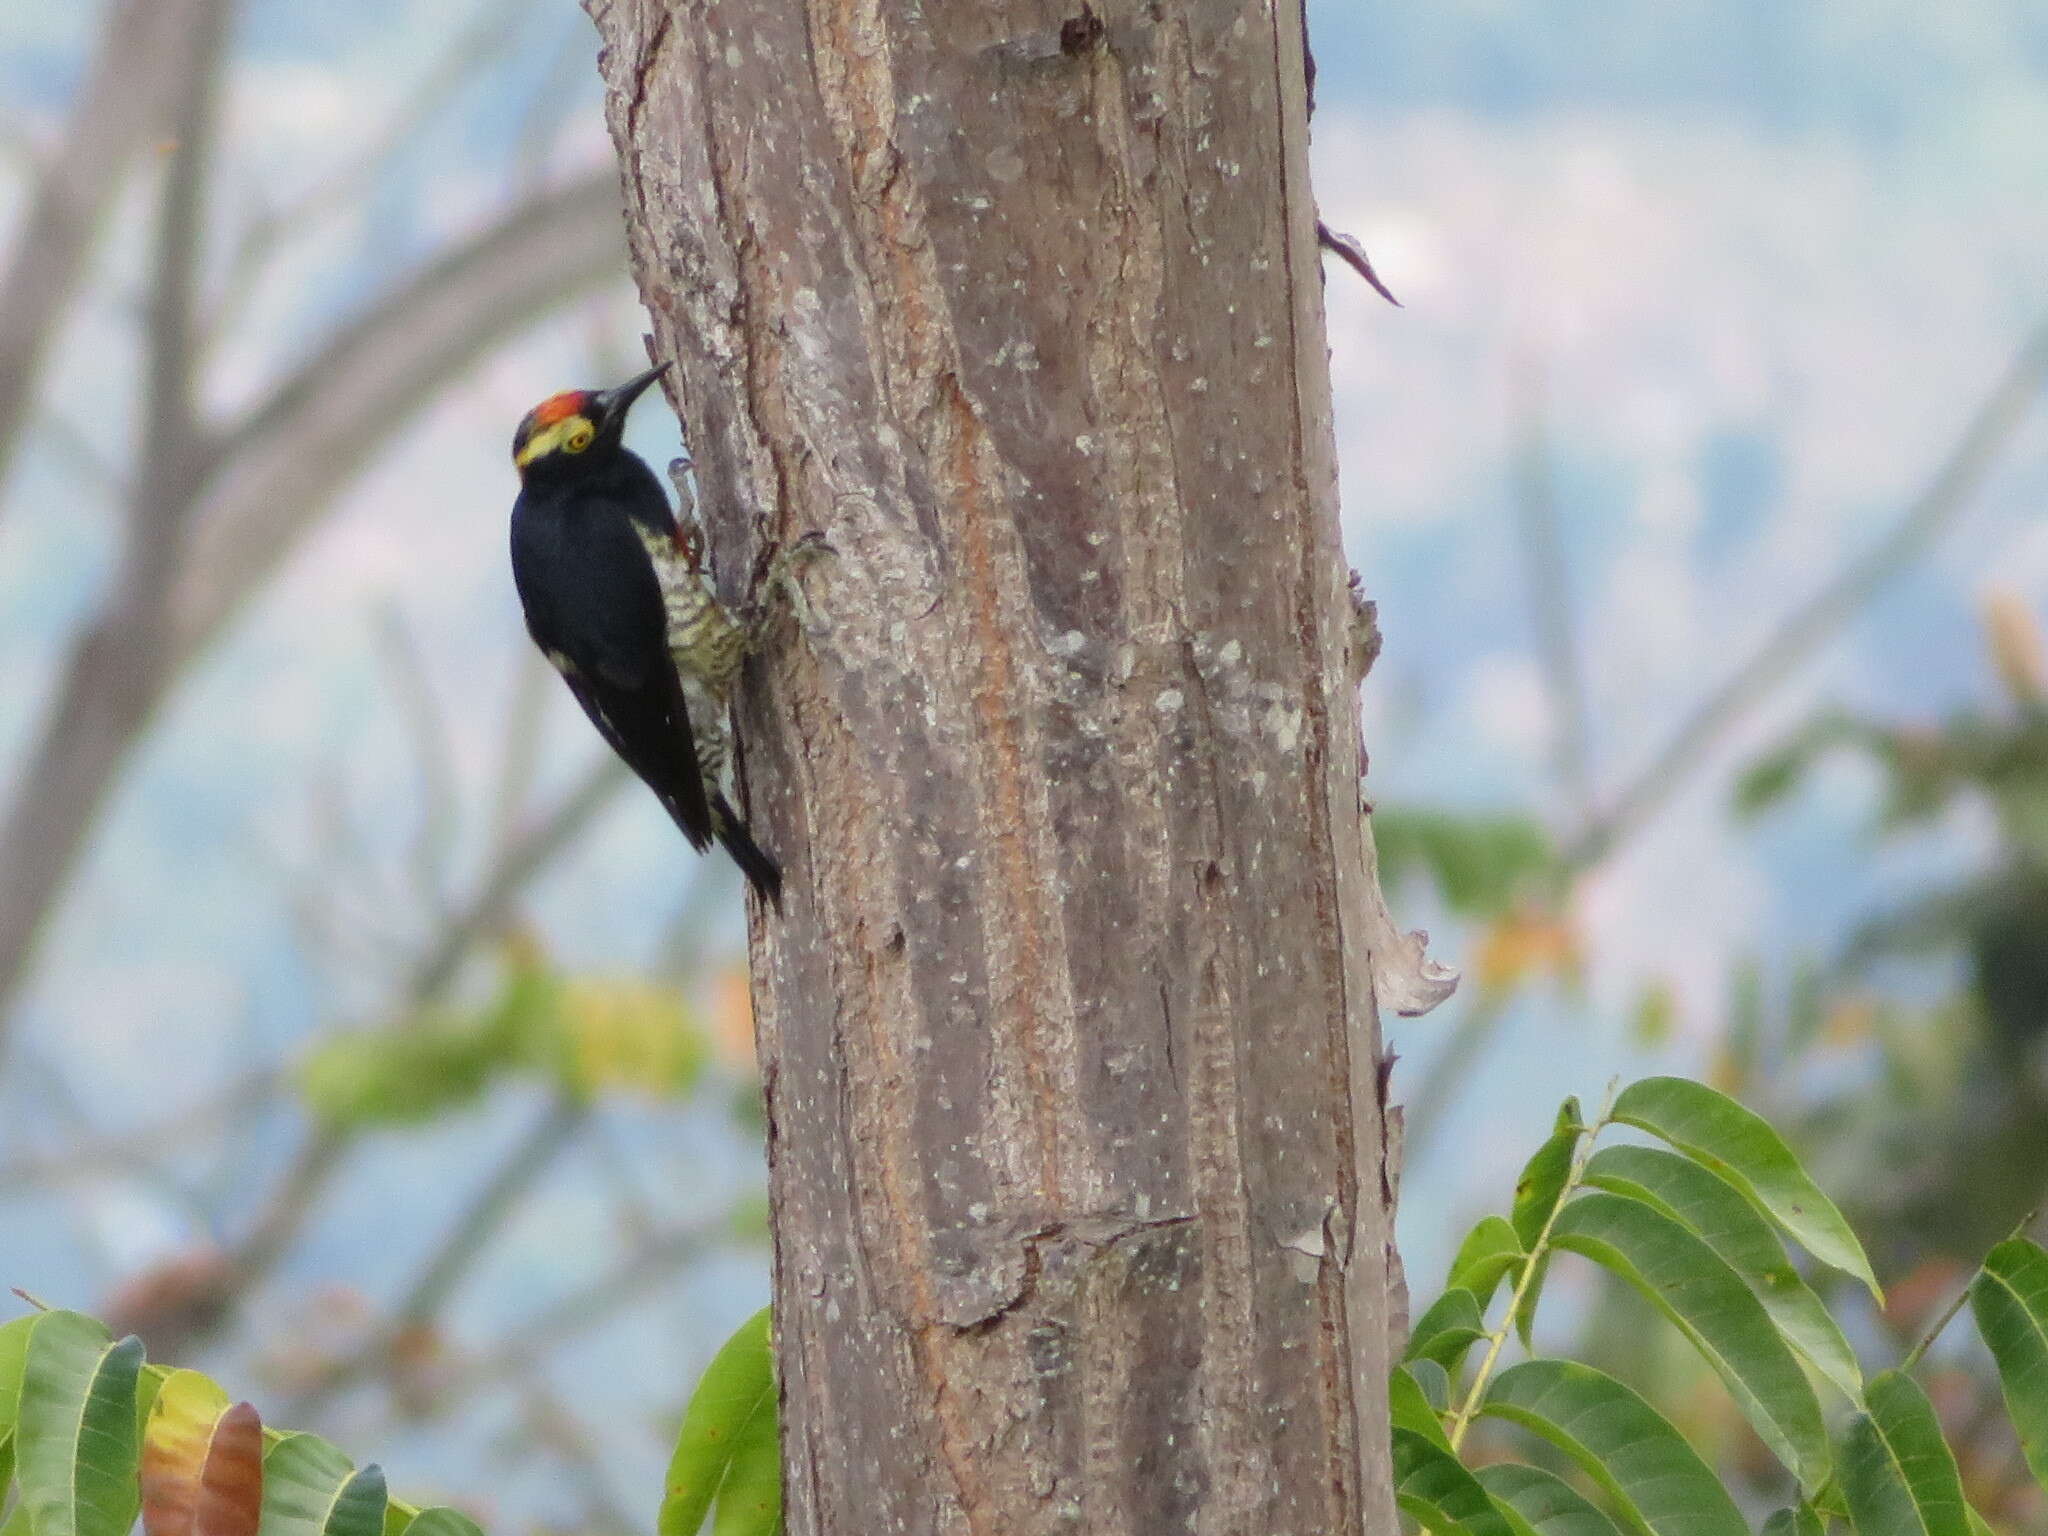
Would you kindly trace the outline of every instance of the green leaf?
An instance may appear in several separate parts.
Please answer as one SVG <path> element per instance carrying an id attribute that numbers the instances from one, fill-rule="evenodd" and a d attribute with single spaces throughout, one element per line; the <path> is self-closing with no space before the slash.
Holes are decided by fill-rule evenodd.
<path id="1" fill-rule="evenodd" d="M 338 1130 L 360 1130 L 417 1123 L 478 1098 L 492 1081 L 515 1064 L 512 1039 L 476 1027 L 468 1020 L 428 1014 L 396 1026 L 339 1033 L 325 1038 L 302 1062 L 297 1073 L 300 1091 L 312 1115 Z"/>
<path id="2" fill-rule="evenodd" d="M 20 1387 L 29 1336 L 38 1318 L 35 1314 L 14 1319 L 0 1326 L 0 1502 L 4 1502 L 7 1488 L 12 1479 L 15 1461 L 15 1433 Z"/>
<path id="3" fill-rule="evenodd" d="M 1993 1354 L 2007 1406 L 2028 1463 L 2038 1481 L 2048 1487 L 2048 1251 L 2024 1239 L 2014 1238 L 1993 1247 L 1970 1290 L 1970 1302 L 1978 1330 Z"/>
<path id="4" fill-rule="evenodd" d="M 1548 837 L 1539 823 L 1526 816 L 1456 814 L 1415 809 L 1381 808 L 1373 815 L 1373 832 L 1382 879 L 1390 891 L 1417 869 L 1426 870 L 1450 909 L 1461 916 L 1493 917 L 1506 911 L 1525 894 L 1532 880 L 1550 868 L 1553 857 Z"/>
<path id="5" fill-rule="evenodd" d="M 754 1461 L 735 1467 L 745 1447 L 757 1445 L 762 1434 L 776 1435 L 777 1398 L 772 1348 L 771 1309 L 764 1308 L 736 1331 L 711 1361 L 690 1398 L 670 1463 L 658 1523 L 658 1536 L 696 1536 L 715 1498 L 722 1502 L 726 1485 L 742 1470 L 758 1481 L 760 1469 Z M 735 1495 L 746 1500 L 759 1494 L 759 1487 L 734 1485 Z M 727 1536 L 721 1510 L 721 1523 L 713 1528 L 722 1536 Z"/>
<path id="6" fill-rule="evenodd" d="M 1552 1134 L 1526 1164 L 1516 1185 L 1511 1212 L 1511 1226 L 1524 1250 L 1533 1249 L 1563 1196 L 1584 1124 L 1578 1098 L 1569 1096 L 1560 1106 Z M 1537 1270 L 1524 1291 L 1513 1322 L 1524 1347 L 1528 1346 L 1533 1318 L 1542 1287 L 1547 1260 L 1537 1260 Z"/>
<path id="7" fill-rule="evenodd" d="M 258 1536 L 382 1536 L 388 1497 L 383 1473 L 373 1465 L 357 1471 L 339 1449 L 314 1434 L 287 1434 L 272 1444 L 264 1458 L 263 1504 Z"/>
<path id="8" fill-rule="evenodd" d="M 1596 1152 L 1584 1169 L 1584 1183 L 1648 1203 L 1694 1232 L 1742 1278 L 1790 1345 L 1853 1400 L 1860 1400 L 1862 1377 L 1854 1352 L 1823 1303 L 1797 1273 L 1773 1227 L 1738 1189 L 1699 1163 L 1656 1147 L 1611 1146 Z"/>
<path id="9" fill-rule="evenodd" d="M 20 1391 L 17 1456 L 20 1494 L 36 1536 L 125 1536 L 136 1512 L 140 1448 L 134 1405 L 144 1351 L 140 1340 L 131 1337 L 115 1344 L 102 1324 L 75 1312 L 53 1311 L 38 1317 L 29 1339 Z"/>
<path id="10" fill-rule="evenodd" d="M 1850 1422 L 1843 1458 L 1843 1488 L 1858 1536 L 1970 1536 L 1970 1523 L 1957 1464 L 1945 1441 L 1931 1404 L 1916 1382 L 1899 1371 L 1887 1370 L 1873 1377 L 1866 1388 L 1867 1411 Z"/>
<path id="11" fill-rule="evenodd" d="M 1552 1134 L 1529 1160 L 1516 1183 L 1510 1224 L 1523 1251 L 1533 1247 L 1561 1197 L 1584 1123 L 1576 1097 L 1563 1101 Z"/>
<path id="12" fill-rule="evenodd" d="M 40 1313 L 14 1318 L 0 1327 L 0 1432 L 12 1431 L 16 1423 L 20 1387 L 30 1334 L 40 1318 Z"/>
<path id="13" fill-rule="evenodd" d="M 1613 1521 L 1571 1486 L 1547 1471 L 1517 1463 L 1498 1463 L 1477 1469 L 1475 1476 L 1496 1503 L 1510 1508 L 1538 1536 L 1620 1536 Z"/>
<path id="14" fill-rule="evenodd" d="M 1763 1527 L 1762 1536 L 1825 1536 L 1825 1524 L 1809 1504 L 1802 1502 L 1798 1505 L 1778 1510 L 1767 1519 Z"/>
<path id="15" fill-rule="evenodd" d="M 1607 1492 L 1630 1529 L 1655 1536 L 1749 1536 L 1741 1515 L 1718 1479 L 1672 1425 L 1629 1388 L 1593 1368 L 1574 1362 L 1540 1359 L 1517 1364 L 1494 1379 L 1480 1413 L 1518 1423 L 1561 1449 Z"/>
<path id="16" fill-rule="evenodd" d="M 1471 1291 L 1483 1311 L 1489 1303 L 1502 1278 L 1514 1270 L 1525 1257 L 1524 1247 L 1513 1226 L 1499 1215 L 1489 1215 L 1475 1225 L 1465 1237 L 1452 1264 L 1446 1286 Z"/>
<path id="17" fill-rule="evenodd" d="M 1720 1376 L 1762 1438 L 1792 1471 L 1810 1496 L 1831 1473 L 1829 1445 L 1818 1402 L 1803 1371 L 1761 1305 L 1733 1269 L 1693 1232 L 1655 1207 L 1621 1195 L 1594 1191 L 1570 1202 L 1551 1231 L 1554 1246 L 1589 1257 L 1632 1285 L 1683 1332 Z"/>
<path id="18" fill-rule="evenodd" d="M 1451 1385 L 1449 1374 L 1442 1365 L 1432 1360 L 1413 1360 L 1399 1368 L 1408 1373 L 1420 1387 L 1427 1402 L 1440 1414 L 1450 1411 Z"/>
<path id="19" fill-rule="evenodd" d="M 1404 1365 L 1391 1373 L 1389 1394 L 1391 1420 L 1394 1425 L 1432 1440 L 1448 1453 L 1450 1446 L 1437 1411 L 1428 1398 L 1423 1387 Z"/>
<path id="20" fill-rule="evenodd" d="M 584 1097 L 612 1089 L 634 1089 L 654 1095 L 680 1097 L 687 1095 L 699 1079 L 709 1054 L 702 1031 L 672 988 L 637 982 L 578 979 L 563 985 L 555 1021 L 554 1067 L 566 1088 Z"/>
<path id="21" fill-rule="evenodd" d="M 782 1536 L 782 1496 L 779 1433 L 772 1394 L 766 1412 L 750 1416 L 739 1430 L 727 1474 L 719 1490 L 713 1521 L 713 1536 Z"/>
<path id="22" fill-rule="evenodd" d="M 444 1506 L 433 1506 L 421 1510 L 406 1527 L 411 1536 L 483 1536 L 481 1529 L 474 1521 L 457 1510 Z"/>
<path id="23" fill-rule="evenodd" d="M 1473 1343 L 1486 1336 L 1479 1302 L 1470 1292 L 1454 1287 L 1445 1291 L 1415 1322 L 1404 1359 L 1426 1358 L 1437 1361 L 1453 1374 L 1459 1369 L 1465 1353 Z"/>
<path id="24" fill-rule="evenodd" d="M 1516 1536 L 1476 1478 L 1455 1456 L 1426 1437 L 1402 1427 L 1393 1430 L 1392 1445 L 1396 1499 L 1401 1509 L 1433 1531 L 1467 1533 L 1471 1536 Z"/>
<path id="25" fill-rule="evenodd" d="M 1760 1207 L 1819 1259 L 1861 1280 L 1881 1303 L 1883 1297 L 1862 1247 L 1835 1206 L 1820 1191 L 1776 1132 L 1750 1110 L 1703 1084 L 1676 1077 L 1653 1077 L 1631 1084 L 1616 1101 L 1611 1118 L 1654 1134 L 1722 1176 Z"/>

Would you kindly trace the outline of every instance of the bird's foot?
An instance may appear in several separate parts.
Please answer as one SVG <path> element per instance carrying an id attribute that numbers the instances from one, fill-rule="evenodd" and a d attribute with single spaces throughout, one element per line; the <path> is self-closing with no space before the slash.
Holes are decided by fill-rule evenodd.
<path id="1" fill-rule="evenodd" d="M 761 554 L 749 598 L 750 628 L 757 644 L 784 612 L 792 616 L 805 634 L 814 638 L 830 632 L 830 624 L 821 619 L 802 584 L 803 573 L 823 558 L 837 558 L 838 552 L 818 530 L 809 531 L 787 547 L 770 544 Z"/>

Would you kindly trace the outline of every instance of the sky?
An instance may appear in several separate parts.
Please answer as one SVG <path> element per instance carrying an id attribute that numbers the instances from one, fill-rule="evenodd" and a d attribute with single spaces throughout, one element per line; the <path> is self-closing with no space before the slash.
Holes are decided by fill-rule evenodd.
<path id="1" fill-rule="evenodd" d="M 1584 662 L 1595 802 L 1629 780 L 1706 690 L 1910 503 L 2048 302 L 2048 12 L 2013 3 L 1676 3 L 1631 11 L 1507 0 L 1403 8 L 1325 0 L 1310 9 L 1320 73 L 1313 164 L 1321 216 L 1362 240 L 1404 307 L 1394 310 L 1333 262 L 1326 286 L 1347 551 L 1379 605 L 1387 646 L 1365 694 L 1377 802 L 1533 814 L 1564 835 L 1583 812 L 1552 771 L 1556 747 L 1515 516 L 1516 440 L 1537 378 L 1564 557 L 1563 603 Z M 421 835 L 419 767 L 394 697 L 393 634 L 402 634 L 444 718 L 456 782 L 471 805 L 485 800 L 530 661 L 502 558 L 511 423 L 555 388 L 616 377 L 637 354 L 637 308 L 623 274 L 605 293 L 537 326 L 419 414 L 169 703 L 98 833 L 23 1005 L 29 1071 L 0 1084 L 0 1160 L 77 1133 L 51 1105 L 67 1093 L 102 1132 L 199 1099 L 239 1062 L 290 1054 L 323 1027 L 375 1019 L 393 966 L 314 938 L 298 909 L 329 902 L 358 941 L 423 923 L 433 897 L 405 876 Z M 1968 808 L 1924 836 L 1872 850 L 1868 773 L 1832 764 L 1788 810 L 1751 826 L 1727 817 L 1729 775 L 1823 701 L 1924 721 L 1993 692 L 1978 621 L 1988 589 L 2048 609 L 2048 412 L 2036 411 L 1961 521 L 1723 741 L 1656 820 L 1586 881 L 1575 907 L 1587 977 L 1520 1002 L 1405 1188 L 1402 1236 L 1413 1275 L 1434 1277 L 1464 1219 L 1499 1204 L 1565 1093 L 1594 1098 L 1612 1073 L 1700 1066 L 1740 956 L 1777 974 L 1840 943 L 1861 917 L 1982 857 L 1991 829 Z M 587 22 L 572 6 L 256 3 L 238 32 L 216 255 L 244 220 L 343 169 L 462 38 L 490 40 L 405 137 L 393 167 L 283 249 L 219 348 L 209 398 L 231 407 L 324 326 L 535 179 L 607 156 Z M 0 496 L 0 781 L 6 780 L 115 549 L 114 505 L 69 439 L 118 464 L 132 425 L 133 311 L 146 197 L 124 200 L 50 381 L 47 422 Z M 418 1169 L 457 1170 L 507 1143 L 532 1107 L 513 1090 L 449 1125 L 380 1142 L 265 1297 L 273 1327 L 318 1284 L 389 1296 L 458 1188 Z M 625 795 L 535 892 L 527 911 L 551 951 L 576 968 L 631 973 L 656 957 L 695 879 L 650 799 Z M 0 1199 L 0 1249 L 38 1292 L 89 1306 L 119 1274 L 208 1234 L 144 1183 L 110 1179 L 73 1198 Z M 618 1437 L 616 1484 L 648 1489 L 678 1387 L 634 1367 L 679 1330 L 704 1351 L 766 1294 L 760 1256 L 693 1268 L 682 1292 L 563 1353 L 556 1374 L 571 1389 L 619 1388 L 649 1432 Z M 463 1295 L 462 1330 L 477 1341 L 563 1285 L 576 1246 L 615 1242 L 595 1201 L 609 1154 L 582 1149 L 549 1181 Z M 0 7 L 0 68 L 16 147 L 48 142 L 93 31 L 90 8 Z M 549 1491 L 520 1482 L 496 1408 L 376 1452 L 403 1476 L 490 1483 L 545 1512 Z M 629 1109 L 608 1134 L 633 1155 L 678 1159 L 679 1186 L 749 1179 L 753 1151 L 714 1114 L 680 1132 Z M 543 693 L 539 796 L 575 780 L 595 750 L 567 698 Z M 263 1187 L 263 1153 L 289 1141 L 278 1123 L 242 1158 L 204 1158 L 221 1221 Z M 1470 999 L 1387 1029 L 1415 1082 Z M 1393 903 L 1455 965 L 1476 940 L 1415 887 Z M 1677 1038 L 1649 1051 L 1630 1032 L 1636 1001 L 1659 985 L 1678 999 Z M 657 464 L 676 451 L 674 423 L 643 410 L 632 439 Z M 0 229 L 18 213 L 25 159 L 0 164 Z M 451 842 L 455 868 L 477 858 L 485 818 L 468 816 Z M 707 943 L 729 957 L 740 935 L 729 921 Z"/>

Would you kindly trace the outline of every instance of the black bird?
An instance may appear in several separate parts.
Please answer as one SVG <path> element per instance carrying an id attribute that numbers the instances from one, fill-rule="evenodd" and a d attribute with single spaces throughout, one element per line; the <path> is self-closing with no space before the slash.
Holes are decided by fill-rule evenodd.
<path id="1" fill-rule="evenodd" d="M 773 905 L 780 906 L 781 876 L 716 783 L 704 773 L 682 683 L 670 652 L 663 577 L 655 562 L 673 549 L 679 561 L 687 556 L 664 490 L 646 463 L 622 445 L 621 434 L 631 405 L 667 368 L 663 363 L 608 391 L 571 391 L 554 395 L 527 414 L 514 434 L 513 459 L 523 481 L 509 527 L 513 574 L 530 634 L 609 745 L 655 793 L 695 849 L 704 850 L 714 838 L 728 851 L 751 884 Z M 724 721 L 700 721 L 697 732 L 721 741 Z"/>

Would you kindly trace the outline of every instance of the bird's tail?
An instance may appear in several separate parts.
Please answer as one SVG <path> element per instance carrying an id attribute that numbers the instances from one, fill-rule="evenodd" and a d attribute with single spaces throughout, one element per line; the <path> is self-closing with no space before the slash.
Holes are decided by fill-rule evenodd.
<path id="1" fill-rule="evenodd" d="M 745 823 L 722 794 L 714 791 L 710 800 L 714 836 L 734 860 L 747 880 L 775 910 L 781 911 L 782 876 L 778 867 L 753 839 Z"/>

